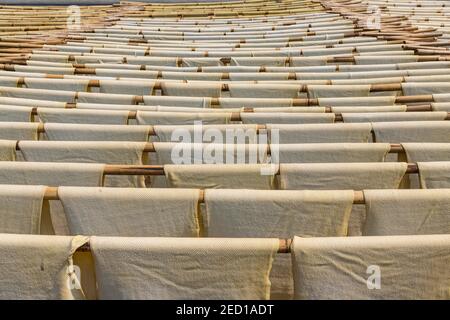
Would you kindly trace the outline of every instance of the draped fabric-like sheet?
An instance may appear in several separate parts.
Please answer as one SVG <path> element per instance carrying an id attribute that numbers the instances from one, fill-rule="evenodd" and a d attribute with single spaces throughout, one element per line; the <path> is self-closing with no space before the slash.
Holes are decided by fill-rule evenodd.
<path id="1" fill-rule="evenodd" d="M 163 113 L 198 113 L 202 115 L 205 113 L 210 113 L 227 114 L 235 112 L 241 112 L 242 108 L 206 108 L 206 107 L 201 109 L 193 107 L 162 106 L 158 106 L 153 110 L 141 110 L 144 111 L 157 111 Z"/>
<path id="2" fill-rule="evenodd" d="M 162 94 L 165 96 L 172 96 L 195 97 L 221 97 L 221 90 L 222 86 L 221 83 L 186 83 L 166 82 L 161 83 Z"/>
<path id="3" fill-rule="evenodd" d="M 111 54 L 110 56 L 106 55 L 100 56 L 98 57 L 94 55 L 76 55 L 75 58 L 75 62 L 76 64 L 97 63 L 101 64 L 102 63 L 111 63 L 118 64 L 122 63 L 123 59 L 124 58 L 118 55 L 112 56 Z M 99 52 L 98 51 L 96 50 L 98 54 Z M 129 64 L 131 61 L 130 59 Z"/>
<path id="4" fill-rule="evenodd" d="M 450 157 L 450 143 L 401 143 L 405 151 L 408 162 L 419 162 L 442 161 L 449 161 Z"/>
<path id="5" fill-rule="evenodd" d="M 39 73 L 43 74 L 47 74 L 47 73 L 51 74 L 74 75 L 75 70 L 76 69 L 68 66 L 66 67 L 39 66 L 21 65 L 15 65 L 14 68 L 16 72 L 31 72 L 36 73 L 36 71 Z M 58 55 L 54 55 L 49 58 L 52 59 L 58 59 Z M 67 62 L 67 58 L 65 58 L 66 60 Z"/>
<path id="6" fill-rule="evenodd" d="M 90 243 L 94 257 L 99 297 L 101 299 L 253 299 L 270 299 L 270 286 L 269 275 L 274 257 L 279 245 L 278 239 L 230 239 L 208 238 L 160 238 L 92 237 Z"/>
<path id="7" fill-rule="evenodd" d="M 231 119 L 231 113 L 213 112 L 204 113 L 203 112 L 163 112 L 159 111 L 155 112 L 139 111 L 138 110 L 136 118 L 139 125 L 186 125 L 193 124 L 197 121 L 203 124 L 228 124 Z"/>
<path id="8" fill-rule="evenodd" d="M 161 79 L 181 80 L 186 81 L 192 80 L 207 81 L 220 81 L 222 78 L 222 73 L 216 72 L 197 72 L 193 73 L 181 72 L 177 72 L 175 69 L 175 72 L 167 71 L 161 71 Z"/>
<path id="9" fill-rule="evenodd" d="M 56 90 L 64 91 L 85 92 L 88 90 L 88 86 L 89 80 L 84 80 L 67 79 L 61 81 L 61 79 L 54 79 L 42 78 L 44 79 L 36 78 L 25 78 L 25 88 L 35 89 Z"/>
<path id="10" fill-rule="evenodd" d="M 20 98 L 4 97 L 0 96 L 0 102 L 2 105 L 21 106 L 36 107 L 61 108 L 65 108 L 66 104 L 66 103 L 62 102 L 47 100 L 22 99 Z"/>
<path id="11" fill-rule="evenodd" d="M 154 142 L 155 153 L 149 154 L 149 162 L 155 165 L 178 164 L 237 164 L 252 163 L 254 164 L 267 162 L 268 144 L 218 144 L 198 143 L 190 144 L 186 143 Z M 165 176 L 151 176 L 151 187 L 167 187 L 167 181 Z"/>
<path id="12" fill-rule="evenodd" d="M 368 142 L 371 135 L 372 124 L 368 123 L 352 123 L 348 124 L 340 123 L 335 123 L 331 124 L 303 124 L 299 125 L 293 124 L 268 124 L 267 127 L 270 133 L 271 141 L 274 142 L 274 138 L 279 137 L 279 143 L 283 144 L 304 143 L 321 143 L 342 142 L 357 143 Z"/>
<path id="13" fill-rule="evenodd" d="M 257 125 L 251 124 L 209 125 L 185 125 L 169 126 L 171 125 L 161 126 L 158 125 L 153 127 L 157 137 L 157 141 L 164 142 L 176 142 L 193 143 L 212 142 L 221 144 L 246 143 L 257 143 L 258 137 L 258 129 Z"/>
<path id="14" fill-rule="evenodd" d="M 142 142 L 104 141 L 99 142 L 91 141 L 20 141 L 19 144 L 20 149 L 26 161 L 47 162 L 62 162 L 97 163 L 131 165 L 143 165 L 143 153 L 146 143 Z M 140 176 L 114 177 L 105 177 L 105 186 L 124 187 L 145 187 L 144 179 Z"/>
<path id="15" fill-rule="evenodd" d="M 289 74 L 287 73 L 276 73 L 263 72 L 259 73 L 230 73 L 229 75 L 230 81 L 284 81 L 288 81 L 289 79 Z M 217 80 L 216 81 L 220 80 L 220 78 Z"/>
<path id="16" fill-rule="evenodd" d="M 275 189 L 275 175 L 278 170 L 273 168 L 269 165 L 259 164 L 194 164 L 192 165 L 165 165 L 164 170 L 167 180 L 168 186 L 174 188 L 225 189 L 232 189 L 236 188 L 247 189 Z"/>
<path id="17" fill-rule="evenodd" d="M 7 76 L 6 77 L 0 76 L 0 86 L 5 87 L 17 87 L 18 85 L 19 79 L 15 77 L 11 77 Z"/>
<path id="18" fill-rule="evenodd" d="M 104 164 L 84 163 L 55 163 L 33 162 L 5 162 L 0 162 L 0 184 L 35 185 L 41 185 L 57 187 L 60 186 L 102 186 L 103 182 L 103 178 Z M 54 200 L 50 200 L 48 209 L 44 204 L 44 211 L 42 215 L 41 227 L 40 234 L 47 234 L 68 235 L 69 233 L 65 213 L 60 201 Z"/>
<path id="19" fill-rule="evenodd" d="M 144 80 L 142 81 L 108 80 L 100 80 L 100 93 L 105 93 L 135 95 L 141 96 L 148 95 L 152 95 L 153 90 L 154 88 L 155 82 L 147 81 Z"/>
<path id="20" fill-rule="evenodd" d="M 387 60 L 390 63 L 402 63 L 417 62 L 419 57 L 416 55 L 404 55 L 388 56 L 384 55 L 380 56 L 356 56 L 355 54 L 354 58 L 355 60 L 355 64 L 360 65 L 386 64 Z"/>
<path id="21" fill-rule="evenodd" d="M 450 103 L 431 103 L 431 104 L 433 111 L 439 111 L 450 112 Z"/>
<path id="22" fill-rule="evenodd" d="M 39 89 L 17 88 L 4 87 L 0 87 L 0 96 L 4 97 L 17 98 L 39 100 L 48 100 L 56 102 L 73 102 L 75 98 L 76 92 L 66 91 L 62 91 Z M 79 95 L 86 94 L 80 92 Z"/>
<path id="23" fill-rule="evenodd" d="M 232 57 L 231 60 L 230 65 L 233 66 L 259 66 L 257 67 L 264 66 L 285 66 L 286 61 L 286 57 Z"/>
<path id="24" fill-rule="evenodd" d="M 45 136 L 48 140 L 69 141 L 128 141 L 132 142 L 145 141 L 149 141 L 150 126 L 126 125 L 82 124 L 62 123 L 45 123 L 44 126 L 45 132 Z"/>
<path id="25" fill-rule="evenodd" d="M 16 140 L 38 140 L 38 131 L 39 123 L 21 122 L 0 122 L 0 139 L 9 140 L 7 139 Z"/>
<path id="26" fill-rule="evenodd" d="M 395 112 L 399 112 L 399 113 L 408 111 L 407 110 L 407 106 L 405 105 L 397 105 L 393 106 L 345 106 L 331 107 L 332 112 L 334 113 L 338 113 L 347 114 L 347 118 L 348 117 L 350 113 L 357 113 L 359 114 L 367 112 L 367 113 L 388 112 L 390 113 Z"/>
<path id="27" fill-rule="evenodd" d="M 260 112 L 256 113 L 241 113 L 240 116 L 244 124 L 296 124 L 319 123 L 333 123 L 335 119 L 335 115 L 332 113 L 292 113 L 294 112 L 286 113 L 265 113 Z"/>
<path id="28" fill-rule="evenodd" d="M 67 63 L 68 61 L 68 57 L 65 55 L 43 55 L 33 54 L 30 56 L 30 60 L 45 61 L 52 62 Z"/>
<path id="29" fill-rule="evenodd" d="M 185 67 L 195 67 L 214 66 L 218 66 L 222 65 L 220 58 L 211 58 L 207 59 L 203 58 L 187 57 L 183 57 L 182 62 L 182 66 Z"/>
<path id="30" fill-rule="evenodd" d="M 419 174 L 420 185 L 422 189 L 450 188 L 450 157 L 449 161 L 435 162 L 418 162 Z"/>
<path id="31" fill-rule="evenodd" d="M 95 93 L 91 93 L 79 92 L 77 95 L 77 103 L 91 103 L 112 104 L 133 105 L 135 101 L 134 100 L 135 96 L 128 94 L 115 94 Z"/>
<path id="32" fill-rule="evenodd" d="M 310 114 L 325 113 L 327 108 L 323 107 L 299 107 L 295 106 L 297 107 L 256 107 L 252 109 L 254 114 L 255 113 L 271 113 L 275 118 L 277 115 L 277 113 L 290 113 L 288 114 L 303 113 Z M 242 117 L 242 112 L 241 115 Z"/>
<path id="33" fill-rule="evenodd" d="M 176 66 L 177 58 L 173 57 L 154 57 L 150 56 L 140 57 L 134 56 L 136 57 L 128 57 L 127 60 L 130 63 L 138 65 L 143 65 L 141 64 L 160 66 L 158 67 L 165 66 Z"/>
<path id="34" fill-rule="evenodd" d="M 175 106 L 186 107 L 207 108 L 210 106 L 210 98 L 199 97 L 195 96 L 144 96 L 144 104 L 154 106 Z"/>
<path id="35" fill-rule="evenodd" d="M 278 84 L 274 83 L 268 84 L 261 83 L 257 84 L 243 84 L 231 83 L 227 86 L 229 86 L 230 97 L 237 98 L 278 98 L 282 99 L 289 98 L 297 98 L 302 85 L 299 84 Z"/>
<path id="36" fill-rule="evenodd" d="M 318 98 L 351 97 L 367 97 L 369 96 L 371 85 L 308 85 L 307 90 L 308 88 L 308 98 Z"/>
<path id="37" fill-rule="evenodd" d="M 73 268 L 73 255 L 75 250 L 87 242 L 88 238 L 82 236 L 70 237 L 52 236 L 1 234 L 0 237 L 0 272 L 2 276 L 0 279 L 0 299 L 36 299 L 40 300 L 63 299 L 84 299 L 84 294 L 82 290 L 78 289 L 72 289 L 68 284 L 80 282 L 75 272 L 70 272 Z"/>
<path id="38" fill-rule="evenodd" d="M 272 161 L 276 163 L 324 163 L 347 162 L 383 162 L 390 149 L 390 144 L 386 143 L 307 143 L 305 144 L 291 144 L 279 145 L 271 144 L 270 146 Z"/>
<path id="39" fill-rule="evenodd" d="M 448 289 L 450 285 L 450 235 L 416 235 L 414 236 L 343 237 L 315 238 L 303 238 L 295 237 L 292 248 L 295 294 L 295 299 L 442 299 L 446 300 L 450 299 L 450 293 Z M 376 276 L 381 276 L 381 288 L 375 290 L 377 284 Z M 374 289 L 368 289 L 368 284 Z"/>
<path id="40" fill-rule="evenodd" d="M 404 95 L 412 96 L 413 95 L 418 95 L 443 94 L 450 92 L 450 83 L 442 82 L 407 82 L 402 84 L 402 90 Z"/>
<path id="41" fill-rule="evenodd" d="M 344 64 L 340 64 L 339 67 L 339 72 L 363 72 L 384 71 L 393 71 L 399 69 L 398 65 L 394 64 L 383 64 L 382 66 L 378 65 L 364 65 Z"/>
<path id="42" fill-rule="evenodd" d="M 194 143 L 154 142 L 155 154 L 151 154 L 149 160 L 151 164 L 163 165 L 168 164 L 224 164 L 265 163 L 267 160 L 268 144 L 229 144 L 203 143 Z"/>
<path id="43" fill-rule="evenodd" d="M 297 67 L 314 66 L 323 65 L 327 65 L 327 63 L 328 57 L 324 56 L 318 56 L 316 57 L 295 57 L 291 59 L 291 66 Z"/>
<path id="44" fill-rule="evenodd" d="M 292 107 L 293 101 L 291 98 L 280 98 L 278 95 L 270 99 L 265 99 L 260 97 L 249 98 L 247 96 L 243 98 L 220 98 L 220 104 L 221 108 L 242 108 L 246 107 L 259 108 L 281 108 Z"/>
<path id="45" fill-rule="evenodd" d="M 430 234 L 446 234 L 450 233 L 450 217 L 448 213 L 450 212 L 450 189 L 441 189 L 425 190 L 416 189 L 412 190 L 364 190 L 367 212 L 367 218 L 365 223 L 363 235 L 371 236 L 376 235 L 407 235 Z"/>
<path id="46" fill-rule="evenodd" d="M 384 162 L 382 163 L 370 162 L 368 163 L 305 163 L 297 164 L 293 163 L 287 164 L 280 164 L 280 175 L 281 189 L 292 190 L 302 190 L 307 189 L 318 190 L 344 190 L 348 189 L 352 190 L 375 189 L 391 189 L 398 188 L 401 181 L 407 169 L 407 163 Z"/>
<path id="47" fill-rule="evenodd" d="M 434 74 L 432 75 L 423 75 L 409 76 L 405 77 L 405 81 L 408 82 L 447 82 L 450 80 L 450 76 L 449 75 L 441 74 Z"/>
<path id="48" fill-rule="evenodd" d="M 353 201 L 353 191 L 268 191 L 246 190 L 206 190 L 205 197 L 207 232 L 208 237 L 264 237 L 291 238 L 295 235 L 311 237 L 318 236 L 346 236 L 348 223 Z M 290 255 L 277 255 L 274 261 L 273 268 L 270 276 L 272 285 L 271 292 L 271 299 L 293 299 L 293 289 L 292 264 Z"/>
<path id="49" fill-rule="evenodd" d="M 17 141 L 15 140 L 0 140 L 0 161 L 15 161 L 16 159 L 16 147 Z"/>
<path id="50" fill-rule="evenodd" d="M 416 142 L 443 142 L 441 143 L 450 142 L 450 121 L 408 121 L 406 122 L 376 122 L 372 123 L 374 134 L 375 132 L 375 138 L 377 142 L 401 143 Z"/>
<path id="51" fill-rule="evenodd" d="M 111 66 L 113 67 L 110 69 L 96 68 L 96 75 L 100 77 L 112 77 L 114 78 L 119 77 L 136 78 L 140 78 L 148 80 L 156 80 L 158 75 L 157 71 L 136 70 L 132 70 L 126 69 L 128 70 L 120 69 L 122 70 L 115 69 L 111 69 L 115 66 Z M 87 68 L 91 67 L 90 66 L 86 65 Z M 96 67 L 98 66 L 94 65 L 92 67 Z"/>
<path id="52" fill-rule="evenodd" d="M 128 111 L 127 116 L 128 118 L 129 111 L 135 111 L 139 110 L 146 111 L 158 111 L 159 108 L 156 106 L 150 106 L 138 104 L 138 105 L 134 104 L 134 105 L 109 104 L 93 103 L 77 103 L 75 111 L 76 110 L 80 111 L 84 110 L 88 110 L 103 111 L 103 112 L 112 110 L 119 111 Z"/>
<path id="53" fill-rule="evenodd" d="M 59 187 L 58 194 L 63 206 L 67 218 L 70 234 L 82 234 L 104 236 L 168 237 L 199 237 L 198 207 L 199 190 L 191 189 L 179 189 L 175 192 L 165 189 L 99 188 Z"/>
<path id="54" fill-rule="evenodd" d="M 340 97 L 322 98 L 318 98 L 318 102 L 320 106 L 394 106 L 396 98 L 395 96 L 358 97 Z"/>
<path id="55" fill-rule="evenodd" d="M 342 115 L 344 122 L 388 122 L 411 121 L 441 121 L 445 120 L 447 116 L 447 112 L 435 112 L 395 112 L 363 113 L 342 113 Z"/>
<path id="56" fill-rule="evenodd" d="M 129 111 L 123 110 L 105 110 L 71 109 L 40 108 L 38 108 L 37 111 L 40 121 L 46 123 L 69 123 L 92 124 L 126 125 L 128 122 Z"/>
<path id="57" fill-rule="evenodd" d="M 342 47 L 340 48 L 306 48 L 302 49 L 302 55 L 305 56 L 315 56 L 332 55 L 330 56 L 337 55 L 343 55 L 341 54 L 347 55 L 351 55 L 353 49 L 348 47 Z"/>
<path id="58" fill-rule="evenodd" d="M 0 105 L 0 121 L 13 122 L 30 122 L 32 119 L 32 107 L 18 106 L 17 106 Z"/>
<path id="59" fill-rule="evenodd" d="M 371 163 L 315 163 L 293 164 L 280 164 L 280 189 L 301 190 L 309 189 L 312 190 L 352 190 L 375 189 L 391 189 L 398 188 L 407 170 L 407 163 L 379 163 L 373 162 Z M 364 206 L 358 205 L 354 205 L 351 213 L 348 230 L 348 235 L 353 236 L 361 235 L 366 215 L 366 210 Z"/>
<path id="60" fill-rule="evenodd" d="M 66 66 L 56 67 L 44 65 L 40 66 L 35 64 L 39 62 L 34 60 L 34 64 L 32 64 L 33 56 L 35 55 L 31 55 L 29 60 L 27 61 L 27 65 L 15 65 L 13 69 L 17 72 L 30 72 L 34 73 L 45 74 L 50 73 L 50 74 L 54 73 L 66 75 L 74 75 L 75 70 L 76 69 L 68 65 Z M 47 58 L 56 63 L 67 63 L 67 56 L 52 55 Z M 42 60 L 43 63 L 46 60 Z M 49 62 L 51 61 L 46 61 Z"/>
<path id="61" fill-rule="evenodd" d="M 46 189 L 46 186 L 22 186 L 11 184 L 0 185 L 0 233 L 23 234 L 40 234 L 41 217 L 44 194 Z"/>

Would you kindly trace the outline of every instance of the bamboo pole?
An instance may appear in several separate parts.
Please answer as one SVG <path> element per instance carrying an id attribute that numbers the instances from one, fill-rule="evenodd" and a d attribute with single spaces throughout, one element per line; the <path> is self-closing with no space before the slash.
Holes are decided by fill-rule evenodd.
<path id="1" fill-rule="evenodd" d="M 432 105 L 430 104 L 425 104 L 421 105 L 407 105 L 405 112 L 433 112 Z M 255 113 L 255 108 L 250 107 L 246 107 L 241 110 L 243 111 L 235 112 L 231 112 L 231 121 L 242 121 L 241 114 L 244 113 Z M 342 113 L 337 113 L 333 112 L 331 106 L 327 106 L 324 113 L 333 113 L 338 121 L 342 117 Z M 128 116 L 128 120 L 136 119 L 138 110 L 130 110 Z M 38 115 L 38 111 L 40 107 L 33 107 L 31 113 L 34 116 Z M 450 112 L 448 112 L 448 116 L 446 120 L 450 120 Z M 202 112 L 202 108 L 196 113 L 206 113 Z M 69 109 L 77 109 L 76 105 Z M 145 112 L 159 112 L 157 111 L 144 111 Z M 102 110 L 103 111 L 108 112 L 110 109 Z M 89 109 L 78 109 L 79 110 L 91 110 Z M 219 111 L 221 109 L 216 109 Z"/>
<path id="2" fill-rule="evenodd" d="M 287 254 L 291 252 L 292 239 L 279 239 L 279 247 L 277 251 L 277 253 L 282 254 Z M 78 252 L 90 252 L 91 250 L 90 244 L 88 243 L 85 244 L 76 250 Z"/>
<path id="3" fill-rule="evenodd" d="M 397 91 L 402 91 L 402 83 L 395 83 L 373 84 L 369 84 L 370 88 L 370 92 Z M 86 91 L 66 91 L 69 92 L 74 92 L 76 96 L 79 92 L 89 92 L 90 88 L 101 88 L 101 80 L 88 80 L 87 89 Z M 164 85 L 166 81 L 155 80 L 157 81 L 149 81 L 149 87 L 155 90 L 163 91 Z M 20 86 L 24 85 L 27 78 L 21 77 L 17 77 L 17 87 L 9 87 L 12 89 L 23 89 L 27 90 L 29 88 L 23 88 Z M 303 93 L 308 93 L 308 84 L 289 84 L 289 83 L 285 85 L 291 86 L 298 85 L 298 92 Z M 219 83 L 221 86 L 221 92 L 230 92 L 230 85 L 227 83 Z M 135 96 L 135 100 L 140 102 L 144 102 L 144 96 Z M 339 84 L 334 84 L 329 80 L 323 85 L 332 86 L 339 86 Z M 252 84 L 257 86 L 260 84 L 264 84 L 264 82 L 258 82 L 256 79 Z M 278 86 L 278 84 L 272 82 L 266 85 Z M 401 98 L 405 96 L 399 96 L 396 98 Z M 40 78 L 44 80 L 47 78 Z M 3 91 L 7 91 L 5 88 Z M 285 83 L 281 84 L 284 85 Z"/>
<path id="4" fill-rule="evenodd" d="M 420 105 L 418 106 L 407 106 L 405 112 L 433 112 L 431 105 Z M 248 107 L 242 110 L 244 111 L 236 112 L 232 112 L 230 120 L 233 121 L 238 122 L 242 121 L 242 113 L 254 113 L 254 108 L 248 108 Z M 342 113 L 336 113 L 332 112 L 332 107 L 325 107 L 325 112 L 323 113 L 330 114 L 334 114 L 335 118 L 335 123 L 340 122 L 344 122 Z M 137 111 L 129 111 L 127 120 L 135 120 L 137 117 Z M 40 123 L 38 130 L 39 133 L 45 133 L 45 123 Z M 34 116 L 38 115 L 39 107 L 33 107 L 31 113 Z M 447 112 L 447 117 L 443 120 L 450 120 L 450 112 Z M 259 124 L 260 127 L 264 128 L 264 124 Z M 79 110 L 91 110 L 89 109 L 78 109 Z M 158 111 L 149 111 L 152 112 L 158 113 Z M 305 113 L 308 114 L 317 114 L 315 113 Z M 109 110 L 101 110 L 107 112 Z M 202 113 L 202 110 L 197 113 Z M 278 113 L 274 113 L 275 116 Z M 75 108 L 70 109 L 77 109 L 75 106 Z M 173 113 L 176 114 L 176 112 Z"/>
<path id="5" fill-rule="evenodd" d="M 55 201 L 59 200 L 58 189 L 58 187 L 47 187 L 44 193 L 44 200 L 48 200 Z M 365 204 L 365 200 L 364 193 L 363 191 L 354 191 L 354 195 L 353 204 Z M 204 203 L 205 199 L 204 197 L 204 193 L 205 189 L 201 189 L 201 194 L 199 198 L 199 203 Z M 172 189 L 166 189 L 169 191 Z"/>
<path id="6" fill-rule="evenodd" d="M 104 171 L 104 175 L 133 175 L 156 176 L 165 176 L 164 169 L 164 165 L 105 165 Z M 408 163 L 407 166 L 406 174 L 419 174 L 419 169 L 417 163 Z M 279 170 L 276 174 L 277 175 L 281 174 Z"/>
<path id="7" fill-rule="evenodd" d="M 388 152 L 388 153 L 397 154 L 401 154 L 406 152 L 401 144 L 390 144 L 390 148 Z M 156 150 L 153 143 L 149 142 L 147 142 L 144 147 L 143 150 L 143 152 L 148 153 L 152 153 L 156 152 Z M 18 140 L 16 144 L 16 151 L 20 151 L 21 150 L 20 145 L 20 140 Z M 102 142 L 100 141 L 99 141 L 100 143 Z"/>

